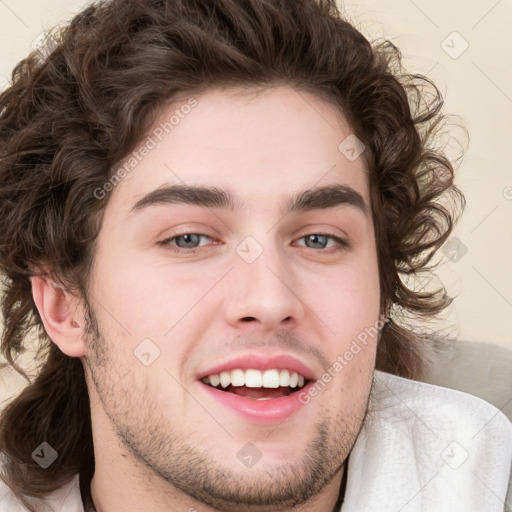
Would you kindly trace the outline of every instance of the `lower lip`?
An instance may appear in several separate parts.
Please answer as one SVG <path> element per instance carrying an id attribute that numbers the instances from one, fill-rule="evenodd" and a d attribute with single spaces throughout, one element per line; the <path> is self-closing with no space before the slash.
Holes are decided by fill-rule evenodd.
<path id="1" fill-rule="evenodd" d="M 283 397 L 267 400 L 258 400 L 244 397 L 228 392 L 218 390 L 199 381 L 199 385 L 213 398 L 225 406 L 233 410 L 241 416 L 247 421 L 254 423 L 268 425 L 281 423 L 302 408 L 304 404 L 299 399 L 300 396 L 306 396 L 313 383 L 309 383 L 299 391 Z"/>

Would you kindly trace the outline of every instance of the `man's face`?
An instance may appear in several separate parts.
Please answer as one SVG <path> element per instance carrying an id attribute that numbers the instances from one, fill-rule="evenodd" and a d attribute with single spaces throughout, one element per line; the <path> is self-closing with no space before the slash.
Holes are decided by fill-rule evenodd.
<path id="1" fill-rule="evenodd" d="M 273 510 L 309 499 L 340 472 L 364 419 L 373 374 L 377 336 L 359 336 L 378 324 L 380 299 L 377 258 L 369 199 L 368 178 L 361 158 L 352 159 L 354 152 L 337 148 L 352 132 L 336 108 L 312 95 L 284 87 L 249 95 L 236 90 L 210 91 L 197 97 L 193 108 L 181 108 L 186 99 L 166 109 L 142 145 L 149 148 L 119 183 L 109 199 L 95 253 L 88 298 L 98 331 L 87 340 L 86 364 L 92 407 L 93 431 L 106 442 L 99 447 L 128 454 L 123 462 L 150 476 L 147 484 L 177 488 L 204 503 L 226 509 L 244 504 Z M 233 195 L 232 205 L 201 198 L 191 192 L 178 202 L 179 192 L 164 189 L 172 186 L 214 188 Z M 302 192 L 338 185 L 338 191 L 305 197 Z M 170 120 L 176 109 L 180 113 L 166 134 L 159 124 Z M 119 436 L 120 444 L 108 442 L 109 433 Z"/>

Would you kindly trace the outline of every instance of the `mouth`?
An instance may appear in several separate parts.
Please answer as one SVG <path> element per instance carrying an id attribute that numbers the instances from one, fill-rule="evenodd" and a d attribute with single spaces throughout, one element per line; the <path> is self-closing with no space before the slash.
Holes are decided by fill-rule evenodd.
<path id="1" fill-rule="evenodd" d="M 300 373 L 291 369 L 284 369 L 276 368 L 263 370 L 235 368 L 229 371 L 225 371 L 208 375 L 202 378 L 201 382 L 207 386 L 223 392 L 232 394 L 249 399 L 261 401 L 271 400 L 289 396 L 303 389 L 310 381 Z"/>
<path id="2" fill-rule="evenodd" d="M 200 391 L 207 398 L 227 411 L 233 412 L 247 424 L 274 425 L 289 421 L 304 407 L 305 403 L 301 398 L 303 394 L 307 393 L 317 379 L 318 370 L 314 371 L 305 363 L 289 354 L 274 354 L 250 353 L 216 365 L 204 370 L 196 376 Z"/>

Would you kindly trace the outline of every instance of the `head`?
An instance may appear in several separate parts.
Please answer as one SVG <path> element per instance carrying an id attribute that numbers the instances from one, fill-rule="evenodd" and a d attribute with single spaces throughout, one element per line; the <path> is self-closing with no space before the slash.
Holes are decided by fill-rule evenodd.
<path id="1" fill-rule="evenodd" d="M 0 446 L 9 459 L 6 476 L 13 490 L 34 497 L 56 488 L 78 471 L 85 496 L 95 469 L 94 446 L 101 446 L 100 431 L 118 439 L 124 456 L 143 474 L 213 507 L 236 510 L 237 503 L 275 510 L 309 500 L 340 472 L 363 422 L 375 368 L 420 379 L 431 347 L 405 320 L 435 318 L 450 302 L 443 290 L 416 291 L 408 278 L 426 271 L 434 253 L 448 237 L 463 197 L 453 184 L 453 167 L 432 141 L 443 119 L 441 95 L 428 79 L 403 73 L 398 50 L 389 43 L 371 44 L 344 19 L 331 1 L 114 1 L 91 5 L 55 37 L 51 52 L 30 54 L 14 71 L 12 86 L 0 96 L 0 263 L 4 278 L 2 351 L 13 367 L 28 338 L 35 333 L 41 350 L 39 374 L 3 411 Z M 306 386 L 282 407 L 240 405 L 236 392 L 213 389 L 217 373 L 253 368 L 297 370 Z M 31 453 L 44 440 L 60 454 L 56 462 L 43 471 L 32 459 Z M 279 390 L 244 390 L 252 399 L 289 393 Z M 250 467 L 242 463 L 247 450 L 262 460 Z"/>

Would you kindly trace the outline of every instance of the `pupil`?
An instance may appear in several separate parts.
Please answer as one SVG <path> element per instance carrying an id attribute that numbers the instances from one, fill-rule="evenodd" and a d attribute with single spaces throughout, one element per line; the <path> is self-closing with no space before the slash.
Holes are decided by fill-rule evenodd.
<path id="1" fill-rule="evenodd" d="M 180 239 L 184 241 L 184 244 L 177 243 L 181 247 L 186 246 L 184 247 L 189 247 L 190 245 L 194 246 L 198 243 L 199 239 L 199 236 L 195 234 L 186 234 L 179 237 L 177 238 L 177 242 L 181 241 L 180 240 Z"/>
<path id="2" fill-rule="evenodd" d="M 326 237 L 322 235 L 318 235 L 314 234 L 315 235 L 310 235 L 305 239 L 309 242 L 312 242 L 312 244 L 316 244 L 324 248 L 325 246 L 326 241 Z"/>

